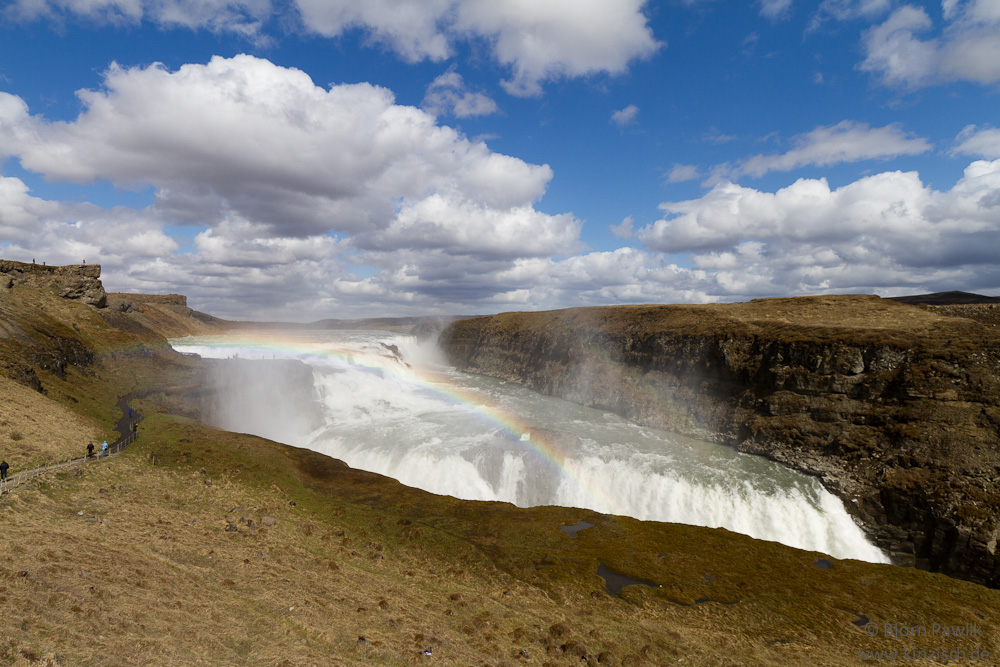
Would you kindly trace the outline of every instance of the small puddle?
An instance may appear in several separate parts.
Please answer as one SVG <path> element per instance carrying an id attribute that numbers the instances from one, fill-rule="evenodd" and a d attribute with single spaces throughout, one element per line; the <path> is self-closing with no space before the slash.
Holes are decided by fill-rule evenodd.
<path id="1" fill-rule="evenodd" d="M 642 580 L 630 577 L 610 570 L 602 564 L 598 564 L 597 573 L 605 582 L 605 588 L 608 593 L 612 595 L 619 595 L 622 589 L 628 586 L 635 585 L 640 585 L 658 589 L 658 585 L 652 582 Z"/>
<path id="2" fill-rule="evenodd" d="M 638 579 L 612 571 L 602 564 L 598 564 L 597 575 L 604 579 L 606 592 L 612 595 L 619 596 L 623 588 L 633 585 L 640 585 L 652 588 L 659 588 L 660 586 L 652 582 Z M 740 600 L 732 601 L 725 601 L 708 598 L 700 598 L 695 600 L 693 604 L 679 601 L 666 597 L 666 600 L 676 605 L 688 607 L 709 603 L 729 606 L 739 604 Z M 714 575 L 707 575 L 714 579 Z"/>
<path id="3" fill-rule="evenodd" d="M 578 532 L 594 526 L 595 524 L 585 521 L 581 521 L 574 525 L 563 525 L 559 528 L 571 538 L 576 538 Z"/>

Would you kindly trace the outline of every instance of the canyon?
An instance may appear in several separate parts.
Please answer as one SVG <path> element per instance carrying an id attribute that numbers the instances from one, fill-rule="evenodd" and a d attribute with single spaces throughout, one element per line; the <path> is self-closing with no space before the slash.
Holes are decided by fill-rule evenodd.
<path id="1" fill-rule="evenodd" d="M 536 391 L 616 413 L 635 422 L 734 447 L 743 452 L 761 455 L 821 479 L 825 487 L 840 497 L 871 538 L 898 563 L 1000 587 L 998 550 L 1000 498 L 1000 338 L 995 327 L 997 304 L 921 307 L 872 296 L 823 296 L 756 300 L 747 303 L 694 306 L 620 306 L 503 314 L 455 321 L 440 334 L 439 343 L 457 369 L 519 383 Z"/>

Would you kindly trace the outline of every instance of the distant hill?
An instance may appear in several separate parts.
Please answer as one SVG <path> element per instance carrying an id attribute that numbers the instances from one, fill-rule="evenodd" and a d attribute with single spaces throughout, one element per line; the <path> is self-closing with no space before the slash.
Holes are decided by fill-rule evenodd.
<path id="1" fill-rule="evenodd" d="M 1000 303 L 1000 297 L 993 297 L 960 291 L 948 291 L 928 294 L 897 297 L 890 297 L 893 301 L 914 305 L 922 304 L 927 305 L 959 305 L 982 304 L 993 304 Z"/>
<path id="2" fill-rule="evenodd" d="M 270 330 L 376 330 L 389 331 L 406 334 L 414 334 L 419 336 L 435 334 L 451 322 L 472 317 L 467 316 L 423 316 L 350 319 L 325 319 L 306 323 L 266 321 L 242 321 L 226 322 L 230 329 Z"/>

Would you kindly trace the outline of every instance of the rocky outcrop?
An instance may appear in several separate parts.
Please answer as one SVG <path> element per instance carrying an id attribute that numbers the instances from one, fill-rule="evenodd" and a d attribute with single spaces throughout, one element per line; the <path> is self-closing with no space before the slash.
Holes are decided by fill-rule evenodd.
<path id="1" fill-rule="evenodd" d="M 990 585 L 1000 586 L 997 544 L 1000 533 L 1000 338 L 994 328 L 966 319 L 939 315 L 921 308 L 868 296 L 759 300 L 745 304 L 590 308 L 540 313 L 512 313 L 455 322 L 441 334 L 440 343 L 454 365 L 463 370 L 516 382 L 541 392 L 620 414 L 634 421 L 725 444 L 773 459 L 820 478 L 860 520 L 876 542 L 901 562 Z"/>
<path id="2" fill-rule="evenodd" d="M 30 264 L 8 260 L 0 260 L 0 287 L 11 289 L 18 285 L 26 285 L 34 287 L 55 289 L 60 297 L 79 301 L 100 308 L 106 307 L 107 295 L 100 280 L 101 270 L 100 265 L 45 266 L 34 263 Z"/>
<path id="3" fill-rule="evenodd" d="M 122 308 L 132 309 L 133 308 L 141 310 L 141 304 L 154 304 L 174 306 L 187 307 L 187 297 L 179 294 L 150 294 L 128 293 L 109 293 L 109 297 Z"/>
<path id="4" fill-rule="evenodd" d="M 125 318 L 117 317 L 111 323 L 117 327 L 140 326 L 168 338 L 215 333 L 235 328 L 238 324 L 217 318 L 187 307 L 187 296 L 176 294 L 110 293 L 108 301 L 109 310 Z"/>
<path id="5" fill-rule="evenodd" d="M 214 332 L 226 329 L 231 324 L 189 309 L 183 295 L 107 295 L 100 280 L 100 265 L 54 266 L 0 260 L 0 374 L 42 393 L 73 374 L 92 374 L 102 358 L 138 354 L 150 356 L 155 353 L 172 354 L 165 337 Z"/>

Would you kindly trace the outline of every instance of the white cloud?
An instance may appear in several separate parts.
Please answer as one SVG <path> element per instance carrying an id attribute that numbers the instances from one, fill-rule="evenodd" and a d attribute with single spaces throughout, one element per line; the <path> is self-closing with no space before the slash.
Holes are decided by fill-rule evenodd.
<path id="1" fill-rule="evenodd" d="M 773 294 L 827 291 L 866 291 L 922 287 L 938 289 L 956 285 L 996 290 L 1000 285 L 1000 269 L 995 260 L 995 249 L 1000 246 L 1000 160 L 973 162 L 950 191 L 936 191 L 924 185 L 916 173 L 888 172 L 870 176 L 832 191 L 825 180 L 801 179 L 773 194 L 728 183 L 719 184 L 700 199 L 661 204 L 668 216 L 638 231 L 647 250 L 672 253 L 693 253 L 694 267 L 713 272 L 722 283 L 750 286 L 756 278 L 769 284 Z"/>
<path id="2" fill-rule="evenodd" d="M 634 222 L 632 216 L 627 216 L 617 225 L 612 225 L 608 227 L 612 233 L 616 238 L 629 239 L 633 237 L 635 233 L 633 228 Z"/>
<path id="3" fill-rule="evenodd" d="M 15 0 L 3 10 L 7 16 L 20 20 L 34 20 L 40 18 L 54 18 L 66 14 L 75 14 L 91 20 L 116 24 L 123 23 L 138 23 L 143 15 L 142 0 Z"/>
<path id="4" fill-rule="evenodd" d="M 135 69 L 109 68 L 103 89 L 79 92 L 84 108 L 75 120 L 55 123 L 31 114 L 21 98 L 0 93 L 0 148 L 24 167 L 51 180 L 107 181 L 121 187 L 153 187 L 155 203 L 143 210 L 46 201 L 32 196 L 21 179 L 0 177 L 0 233 L 7 258 L 41 258 L 52 263 L 102 263 L 108 288 L 185 291 L 194 303 L 217 314 L 300 319 L 305 308 L 352 309 L 356 315 L 374 307 L 373 293 L 385 307 L 422 311 L 479 303 L 504 290 L 493 277 L 523 258 L 571 256 L 579 252 L 581 222 L 571 214 L 549 215 L 533 208 L 552 176 L 552 169 L 491 152 L 483 143 L 473 143 L 419 109 L 396 105 L 390 92 L 367 84 L 319 88 L 304 74 L 244 55 L 169 71 L 159 65 Z M 185 248 L 165 233 L 166 224 L 191 224 Z"/>
<path id="5" fill-rule="evenodd" d="M 502 83 L 514 95 L 538 95 L 544 81 L 567 77 L 623 73 L 632 61 L 649 57 L 663 45 L 655 39 L 642 10 L 648 0 L 508 0 L 500 3 L 493 0 L 292 0 L 286 3 L 269 0 L 15 0 L 0 13 L 19 21 L 45 20 L 63 23 L 71 18 L 125 26 L 148 22 L 167 28 L 203 29 L 241 34 L 256 42 L 269 42 L 268 28 L 279 37 L 297 22 L 308 32 L 335 39 L 351 30 L 363 30 L 373 42 L 392 50 L 407 62 L 442 61 L 454 55 L 458 43 L 469 42 L 487 47 L 496 61 L 511 71 L 511 78 Z"/>
<path id="6" fill-rule="evenodd" d="M 55 217 L 59 208 L 57 204 L 31 196 L 27 185 L 18 178 L 0 176 L 0 238 L 7 242 L 23 243 L 29 241 L 34 235 L 39 222 L 45 219 Z"/>
<path id="7" fill-rule="evenodd" d="M 484 93 L 468 91 L 461 76 L 452 68 L 435 79 L 428 87 L 421 107 L 434 115 L 453 115 L 460 118 L 489 115 L 497 112 L 498 108 L 494 100 Z"/>
<path id="8" fill-rule="evenodd" d="M 774 20 L 785 18 L 789 13 L 792 4 L 792 0 L 760 0 L 761 9 L 760 12 L 762 16 Z"/>
<path id="9" fill-rule="evenodd" d="M 904 155 L 913 155 L 925 152 L 933 147 L 925 139 L 907 135 L 897 123 L 879 128 L 872 128 L 867 124 L 846 120 L 832 126 L 820 126 L 807 133 L 792 138 L 794 148 L 782 154 L 754 156 L 741 161 L 735 167 L 723 166 L 716 170 L 715 178 L 719 180 L 747 175 L 758 177 L 772 171 L 788 171 L 806 166 L 823 166 L 874 159 L 888 159 Z"/>
<path id="10" fill-rule="evenodd" d="M 365 83 L 320 89 L 304 73 L 246 55 L 230 59 L 214 58 L 206 65 L 187 65 L 172 73 L 157 65 L 129 70 L 114 66 L 106 73 L 104 89 L 79 92 L 85 109 L 75 121 L 54 123 L 28 116 L 7 98 L 0 108 L 4 146 L 19 157 L 23 166 L 51 178 L 83 183 L 105 179 L 123 187 L 154 185 L 160 215 L 211 225 L 233 215 L 267 228 L 276 236 L 306 236 L 325 231 L 356 232 L 388 227 L 400 206 L 409 206 L 437 193 L 448 193 L 448 201 L 501 209 L 528 205 L 541 196 L 553 172 L 548 168 L 490 152 L 484 144 L 474 144 L 421 110 L 394 104 L 391 92 Z"/>
<path id="11" fill-rule="evenodd" d="M 943 12 L 946 23 L 940 36 L 923 39 L 919 36 L 934 28 L 934 23 L 923 8 L 906 5 L 895 10 L 885 22 L 868 30 L 864 36 L 865 60 L 860 64 L 861 69 L 879 74 L 886 84 L 911 88 L 960 81 L 967 81 L 987 85 L 1000 81 L 1000 5 L 994 0 L 971 0 L 963 3 L 943 2 Z"/>
<path id="12" fill-rule="evenodd" d="M 333 259 L 344 252 L 343 243 L 328 235 L 320 235 L 303 238 L 293 237 L 273 237 L 266 228 L 238 218 L 228 218 L 215 227 L 200 232 L 194 239 L 194 245 L 201 260 L 210 264 L 245 268 L 284 265 L 305 261 L 319 261 Z"/>
<path id="13" fill-rule="evenodd" d="M 12 236 L 4 256 L 55 263 L 102 262 L 107 288 L 184 292 L 196 308 L 222 316 L 307 321 L 327 316 L 349 317 L 380 314 L 463 313 L 617 303 L 705 302 L 812 293 L 935 291 L 959 287 L 992 294 L 1000 289 L 1000 270 L 995 261 L 995 249 L 1000 243 L 1000 162 L 974 161 L 950 191 L 932 191 L 914 173 L 886 172 L 832 190 L 825 181 L 801 180 L 774 193 L 722 184 L 698 200 L 663 204 L 668 216 L 638 232 L 646 247 L 577 254 L 579 247 L 560 254 L 557 237 L 538 246 L 539 255 L 510 258 L 502 252 L 452 254 L 463 242 L 433 237 L 454 232 L 452 228 L 421 230 L 404 221 L 386 231 L 401 243 L 363 249 L 350 240 L 320 234 L 307 237 L 280 237 L 234 216 L 197 235 L 189 252 L 177 253 L 173 240 L 163 235 L 152 211 L 103 210 L 93 206 L 44 201 L 31 196 L 17 178 L 0 178 L 0 224 Z M 680 266 L 663 252 L 689 254 L 691 267 Z M 508 220 L 500 233 L 518 235 L 519 220 Z M 355 265 L 374 267 L 374 273 L 356 274 Z M 427 230 L 432 240 L 411 247 Z M 632 227 L 628 217 L 618 227 Z M 414 211 L 412 224 L 422 224 Z"/>
<path id="14" fill-rule="evenodd" d="M 883 16 L 892 10 L 897 0 L 823 0 L 812 17 L 806 30 L 807 34 L 820 30 L 824 24 L 832 20 L 841 21 L 863 20 L 868 21 L 873 21 Z"/>
<path id="15" fill-rule="evenodd" d="M 636 105 L 630 104 L 624 108 L 613 112 L 611 116 L 611 122 L 621 128 L 634 124 L 638 118 L 639 109 Z"/>
<path id="16" fill-rule="evenodd" d="M 889 12 L 893 7 L 895 0 L 823 0 L 820 4 L 816 15 L 812 21 L 822 21 L 828 18 L 844 21 L 860 19 L 872 20 Z"/>
<path id="17" fill-rule="evenodd" d="M 203 28 L 217 32 L 233 32 L 249 36 L 256 36 L 273 12 L 271 0 L 15 0 L 3 11 L 15 20 L 30 21 L 40 19 L 61 21 L 70 16 L 79 16 L 91 21 L 116 25 L 135 25 L 145 20 L 167 27 L 179 27 L 193 29 Z"/>
<path id="18" fill-rule="evenodd" d="M 397 248 L 422 249 L 442 249 L 448 253 L 490 258 L 528 257 L 567 254 L 578 251 L 580 222 L 569 214 L 552 216 L 538 212 L 528 205 L 499 209 L 474 204 L 465 199 L 456 201 L 446 194 L 435 194 L 402 207 L 388 228 L 377 232 L 356 236 L 356 245 L 368 249 L 393 250 Z"/>
<path id="19" fill-rule="evenodd" d="M 667 182 L 672 183 L 683 182 L 697 179 L 701 177 L 701 173 L 698 167 L 693 165 L 678 165 L 673 166 L 667 176 Z"/>
<path id="20" fill-rule="evenodd" d="M 989 159 L 995 159 L 1000 158 L 1000 129 L 986 127 L 980 128 L 975 125 L 969 125 L 964 128 L 957 138 L 957 144 L 950 153 L 983 157 Z"/>
<path id="21" fill-rule="evenodd" d="M 306 29 L 328 37 L 336 37 L 353 28 L 365 29 L 377 40 L 412 62 L 426 59 L 441 61 L 449 57 L 458 41 L 484 41 L 491 45 L 494 58 L 514 73 L 504 86 L 513 95 L 532 95 L 540 93 L 540 83 L 554 78 L 583 76 L 595 73 L 622 74 L 632 60 L 651 56 L 660 46 L 653 36 L 642 10 L 645 0 L 565 0 L 496 2 L 492 0 L 427 0 L 422 2 L 402 3 L 391 0 L 295 0 Z"/>
<path id="22" fill-rule="evenodd" d="M 78 264 L 86 260 L 93 264 L 103 260 L 119 263 L 169 254 L 179 249 L 177 243 L 163 232 L 161 225 L 155 218 L 123 206 L 108 210 L 89 204 L 53 202 L 32 196 L 24 182 L 17 178 L 0 176 L 0 237 L 6 245 L 4 252 L 7 257 L 34 257 L 49 264 Z"/>

